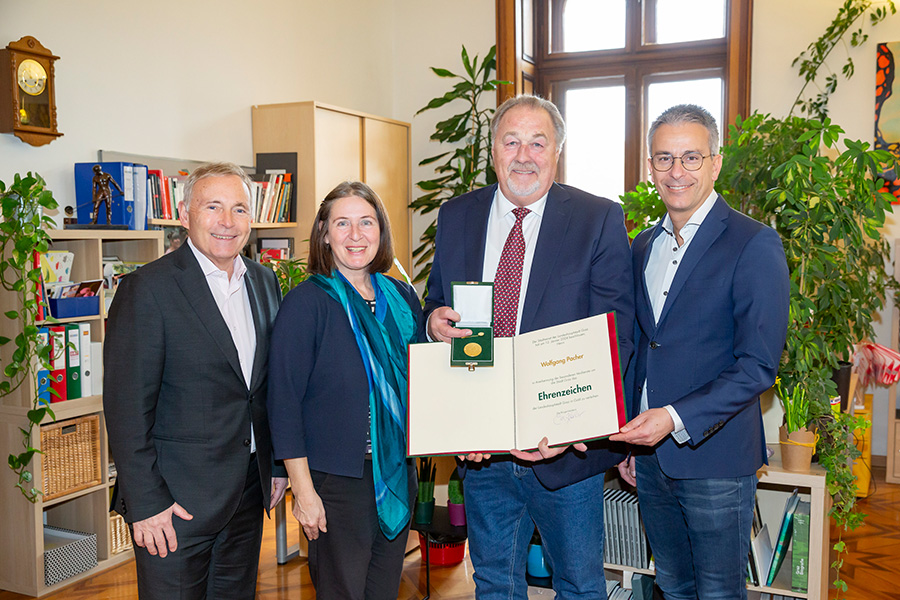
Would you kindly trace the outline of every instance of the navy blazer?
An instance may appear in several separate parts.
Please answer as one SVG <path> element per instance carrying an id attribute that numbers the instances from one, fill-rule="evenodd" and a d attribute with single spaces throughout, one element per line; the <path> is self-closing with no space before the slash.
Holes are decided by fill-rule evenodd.
<path id="1" fill-rule="evenodd" d="M 636 287 L 635 366 L 633 373 L 633 410 L 638 408 L 645 380 L 650 409 L 672 404 L 683 421 L 691 440 L 682 446 L 669 435 L 655 448 L 662 471 L 672 478 L 716 478 L 746 476 L 755 473 L 766 459 L 759 395 L 773 385 L 786 338 L 790 285 L 783 245 L 776 231 L 732 209 L 720 195 L 689 245 L 670 288 L 659 321 L 655 322 L 644 275 L 653 241 L 662 233 L 661 223 L 640 233 L 632 245 L 634 276 Z"/>
<path id="2" fill-rule="evenodd" d="M 359 478 L 363 475 L 369 410 L 369 394 L 368 379 L 359 349 L 347 315 L 340 303 L 311 281 L 305 281 L 288 293 L 277 316 L 271 339 L 267 404 L 275 457 L 279 459 L 307 457 L 310 469 L 341 476 Z M 413 287 L 389 277 L 407 301 L 417 322 L 417 341 L 425 341 L 421 304 Z"/>
<path id="3" fill-rule="evenodd" d="M 520 332 L 524 333 L 612 311 L 616 313 L 621 367 L 623 374 L 632 354 L 633 300 L 633 285 L 628 242 L 621 205 L 568 186 L 554 183 L 549 191 L 537 241 L 521 318 Z M 426 316 L 438 307 L 449 304 L 452 297 L 450 286 L 452 281 L 480 281 L 482 277 L 488 220 L 497 184 L 471 192 L 448 201 L 441 207 L 437 221 L 436 248 L 431 273 L 428 281 L 425 309 Z M 606 441 L 590 442 L 587 454 L 568 451 L 553 459 L 534 464 L 534 472 L 543 485 L 550 489 L 557 489 L 603 472 L 624 458 L 623 447 Z"/>
<path id="4" fill-rule="evenodd" d="M 108 316 L 104 352 L 104 406 L 110 446 L 118 471 L 112 505 L 130 523 L 156 515 L 177 502 L 195 517 L 191 521 L 174 520 L 179 534 L 208 535 L 219 532 L 239 505 L 246 483 L 252 422 L 265 507 L 268 510 L 272 470 L 271 443 L 265 405 L 269 337 L 282 295 L 273 271 L 244 257 L 247 270 L 244 278 L 257 338 L 251 381 L 245 381 L 233 340 L 194 253 L 186 242 L 180 248 L 122 278 Z"/>

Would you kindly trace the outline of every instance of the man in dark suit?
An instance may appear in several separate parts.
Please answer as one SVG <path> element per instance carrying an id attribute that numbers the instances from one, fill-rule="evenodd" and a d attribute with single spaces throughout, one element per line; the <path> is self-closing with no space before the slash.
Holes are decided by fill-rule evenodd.
<path id="1" fill-rule="evenodd" d="M 265 404 L 269 336 L 280 302 L 280 290 L 273 272 L 239 255 L 250 234 L 250 183 L 238 165 L 211 162 L 196 169 L 186 183 L 184 200 L 179 207 L 181 223 L 188 231 L 188 244 L 126 276 L 119 285 L 109 315 L 104 357 L 104 406 L 111 450 L 118 469 L 113 506 L 132 526 L 140 597 L 146 599 L 254 598 L 264 511 L 282 499 L 287 479 L 274 478 L 270 436 Z"/>
<path id="2" fill-rule="evenodd" d="M 639 234 L 632 245 L 636 304 L 635 350 L 632 418 L 613 439 L 647 447 L 619 468 L 625 479 L 637 484 L 642 516 L 655 558 L 656 580 L 667 599 L 746 598 L 745 577 L 758 468 L 766 461 L 766 449 L 758 395 L 773 385 L 786 335 L 789 299 L 789 277 L 782 244 L 777 232 L 731 209 L 713 188 L 721 167 L 716 122 L 706 110 L 693 105 L 677 105 L 660 115 L 649 130 L 650 168 L 653 180 L 668 212 L 661 222 Z"/>
<path id="3" fill-rule="evenodd" d="M 534 96 L 518 96 L 499 106 L 492 122 L 493 140 L 492 156 L 500 183 L 450 200 L 441 207 L 437 222 L 436 249 L 425 306 L 430 338 L 442 341 L 472 333 L 452 326 L 460 316 L 448 306 L 452 281 L 494 281 L 495 332 L 502 337 L 527 332 L 615 310 L 623 372 L 631 352 L 630 334 L 633 324 L 633 286 L 623 211 L 618 204 L 554 182 L 558 158 L 565 138 L 565 125 L 555 105 Z M 578 444 L 573 448 L 549 448 L 545 437 L 536 453 L 513 452 L 513 456 L 468 455 L 465 489 L 470 550 L 478 599 L 526 598 L 525 556 L 535 523 L 554 572 L 553 585 L 558 598 L 606 598 L 603 570 L 603 472 L 625 458 L 604 443 Z"/>

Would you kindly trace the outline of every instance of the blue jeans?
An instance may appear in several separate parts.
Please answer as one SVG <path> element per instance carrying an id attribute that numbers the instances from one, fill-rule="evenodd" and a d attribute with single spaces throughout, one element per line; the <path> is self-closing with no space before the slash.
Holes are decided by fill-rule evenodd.
<path id="1" fill-rule="evenodd" d="M 656 581 L 667 600 L 746 599 L 746 573 L 757 479 L 755 475 L 718 479 L 671 479 L 662 472 L 655 454 L 636 456 L 636 476 L 641 514 L 655 561 Z"/>
<path id="2" fill-rule="evenodd" d="M 552 582 L 558 600 L 578 599 L 607 600 L 603 564 L 603 473 L 555 491 L 548 490 L 538 481 L 531 468 L 506 457 L 495 457 L 482 466 L 471 466 L 467 469 L 464 486 L 470 554 L 475 571 L 476 597 L 480 600 L 525 600 L 527 596 L 526 571 L 527 549 L 535 524 L 541 535 L 552 571 Z"/>

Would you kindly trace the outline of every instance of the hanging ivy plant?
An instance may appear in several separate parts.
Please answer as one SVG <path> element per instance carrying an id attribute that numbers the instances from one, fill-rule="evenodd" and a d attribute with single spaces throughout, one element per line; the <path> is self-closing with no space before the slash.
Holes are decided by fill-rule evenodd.
<path id="1" fill-rule="evenodd" d="M 39 345 L 37 319 L 40 308 L 37 294 L 41 279 L 39 266 L 35 266 L 35 254 L 48 251 L 50 239 L 46 229 L 56 227 L 53 219 L 44 215 L 44 210 L 56 209 L 58 205 L 40 175 L 29 172 L 24 178 L 17 174 L 9 187 L 0 181 L 0 278 L 0 287 L 16 296 L 16 308 L 5 312 L 4 317 L 17 323 L 15 330 L 21 332 L 13 339 L 0 336 L 0 346 L 13 344 L 14 348 L 7 363 L 3 367 L 3 376 L 0 382 L 0 400 L 22 389 L 33 393 L 27 413 L 28 425 L 21 428 L 23 451 L 8 456 L 8 465 L 17 475 L 17 486 L 28 501 L 35 502 L 42 492 L 35 487 L 33 472 L 29 468 L 35 453 L 39 453 L 32 441 L 32 435 L 46 415 L 55 416 L 49 406 L 41 403 L 37 393 L 38 388 L 37 375 L 39 368 L 49 369 L 49 345 Z"/>

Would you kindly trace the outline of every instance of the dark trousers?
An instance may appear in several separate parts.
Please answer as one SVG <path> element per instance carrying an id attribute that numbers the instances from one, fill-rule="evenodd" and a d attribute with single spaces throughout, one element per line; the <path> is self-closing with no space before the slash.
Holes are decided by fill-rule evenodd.
<path id="1" fill-rule="evenodd" d="M 324 504 L 327 532 L 321 533 L 318 539 L 309 542 L 309 570 L 318 600 L 396 600 L 398 592 L 408 534 L 408 526 L 391 541 L 380 530 L 376 508 L 372 462 L 367 458 L 362 479 L 340 476 L 312 470 L 311 474 L 315 489 Z M 415 469 L 409 463 L 408 472 L 410 507 L 414 506 L 416 480 Z"/>
<path id="2" fill-rule="evenodd" d="M 178 545 L 177 550 L 163 558 L 151 555 L 143 548 L 135 546 L 139 599 L 144 600 L 221 600 L 241 600 L 254 598 L 255 594 L 263 526 L 263 503 L 259 471 L 255 454 L 250 460 L 245 487 L 238 509 L 222 530 L 212 535 L 192 536 L 179 531 L 180 518 L 174 517 Z"/>

